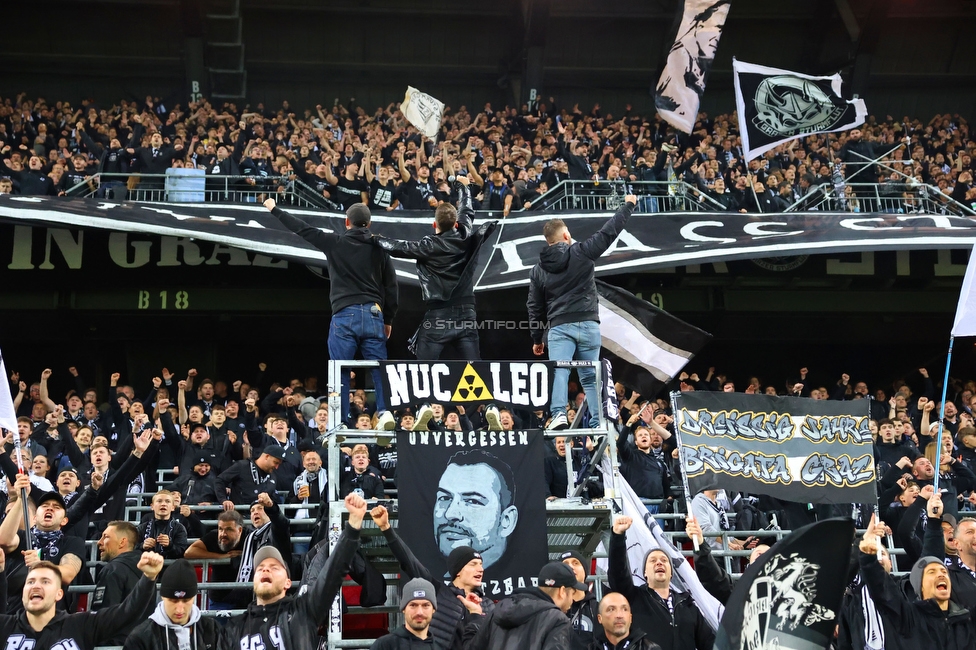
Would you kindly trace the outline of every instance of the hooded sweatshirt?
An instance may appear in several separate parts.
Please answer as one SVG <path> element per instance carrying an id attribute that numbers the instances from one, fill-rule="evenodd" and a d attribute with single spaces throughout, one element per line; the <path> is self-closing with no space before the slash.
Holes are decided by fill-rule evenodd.
<path id="1" fill-rule="evenodd" d="M 544 592 L 537 588 L 529 588 L 515 591 L 511 598 L 500 601 L 488 616 L 465 650 L 508 650 L 514 648 L 532 648 L 538 650 L 567 650 L 572 642 L 572 627 L 569 619 Z"/>
<path id="2" fill-rule="evenodd" d="M 160 602 L 149 618 L 134 629 L 125 641 L 124 650 L 212 650 L 217 647 L 219 627 L 214 618 L 203 618 L 198 607 L 194 604 L 187 623 L 183 625 L 173 623 L 166 614 L 164 604 Z"/>
<path id="3" fill-rule="evenodd" d="M 584 241 L 567 244 L 563 242 L 551 245 L 542 250 L 539 263 L 532 268 L 530 275 L 530 286 L 527 306 L 533 340 L 537 344 L 542 343 L 545 331 L 541 324 L 548 322 L 549 328 L 567 323 L 591 321 L 599 322 L 599 301 L 594 276 L 595 262 L 611 245 L 623 229 L 634 208 L 632 204 L 625 202 L 600 230 Z"/>

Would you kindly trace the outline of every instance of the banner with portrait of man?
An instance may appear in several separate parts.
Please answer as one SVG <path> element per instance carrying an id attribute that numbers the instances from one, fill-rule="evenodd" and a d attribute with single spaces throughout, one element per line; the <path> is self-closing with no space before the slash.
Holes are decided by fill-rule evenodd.
<path id="1" fill-rule="evenodd" d="M 538 571 L 547 562 L 546 501 L 544 479 L 544 435 L 542 431 L 417 431 L 402 435 L 398 441 L 399 534 L 421 562 L 434 574 L 448 580 L 447 559 L 452 550 L 460 546 L 470 546 L 481 555 L 485 571 L 483 580 L 485 595 L 495 600 L 511 594 L 515 589 L 534 586 Z"/>

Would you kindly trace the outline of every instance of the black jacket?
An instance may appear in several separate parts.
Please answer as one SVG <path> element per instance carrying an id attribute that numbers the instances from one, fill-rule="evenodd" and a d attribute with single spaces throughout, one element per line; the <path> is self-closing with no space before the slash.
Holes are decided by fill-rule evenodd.
<path id="1" fill-rule="evenodd" d="M 282 224 L 326 254 L 330 285 L 330 300 L 333 315 L 347 306 L 373 303 L 378 304 L 382 310 L 385 324 L 392 324 L 398 305 L 398 290 L 395 271 L 389 254 L 369 244 L 374 237 L 368 228 L 351 228 L 340 234 L 324 233 L 306 222 L 276 207 L 272 212 Z"/>
<path id="2" fill-rule="evenodd" d="M 715 635 L 689 594 L 672 592 L 673 617 L 669 611 L 668 605 L 657 593 L 646 586 L 635 586 L 627 554 L 626 535 L 613 533 L 610 540 L 608 575 L 610 588 L 628 598 L 633 614 L 633 625 L 643 630 L 647 630 L 651 640 L 658 643 L 663 650 L 712 650 L 715 639 Z"/>
<path id="3" fill-rule="evenodd" d="M 546 594 L 537 588 L 518 589 L 510 598 L 500 601 L 468 644 L 465 650 L 509 650 L 519 648 L 538 650 L 567 650 L 572 642 L 572 631 L 569 619 Z"/>
<path id="4" fill-rule="evenodd" d="M 429 310 L 458 305 L 474 304 L 474 274 L 480 249 L 497 225 L 497 221 L 489 221 L 475 228 L 473 224 L 474 215 L 468 186 L 456 185 L 459 197 L 456 228 L 443 232 L 425 236 L 418 241 L 407 241 L 376 236 L 373 242 L 394 257 L 415 260 L 423 298 Z"/>
<path id="5" fill-rule="evenodd" d="M 572 152 L 566 147 L 564 136 L 560 135 L 557 140 L 557 153 L 567 161 L 570 180 L 588 180 L 593 178 L 593 169 L 587 158 L 576 154 Z"/>
<path id="6" fill-rule="evenodd" d="M 734 585 L 731 577 L 711 554 L 711 545 L 703 542 L 696 553 L 695 560 L 695 572 L 706 591 L 720 601 L 723 605 L 727 603 Z"/>
<path id="7" fill-rule="evenodd" d="M 632 627 L 629 636 L 616 645 L 613 645 L 606 637 L 602 627 L 598 631 L 594 640 L 589 646 L 589 650 L 660 650 L 660 646 L 649 639 L 645 633 L 637 629 Z"/>
<path id="8" fill-rule="evenodd" d="M 976 624 L 973 613 L 950 600 L 948 610 L 944 611 L 939 608 L 934 599 L 910 601 L 881 566 L 874 555 L 861 553 L 859 558 L 861 574 L 883 621 L 890 623 L 900 634 L 901 647 L 922 649 L 959 650 L 971 648 L 976 641 Z"/>
<path id="9" fill-rule="evenodd" d="M 257 497 L 260 492 L 267 492 L 274 495 L 277 491 L 277 484 L 273 475 L 267 474 L 257 467 L 253 460 L 241 460 L 234 463 L 216 478 L 215 485 L 216 495 L 219 502 L 230 500 L 237 505 L 250 505 Z M 229 487 L 231 491 L 230 496 L 226 496 L 226 491 Z"/>
<path id="10" fill-rule="evenodd" d="M 370 646 L 370 650 L 446 650 L 442 645 L 437 644 L 429 632 L 426 640 L 422 640 L 407 630 L 405 626 L 400 626 L 390 633 L 384 636 L 379 638 Z"/>
<path id="11" fill-rule="evenodd" d="M 139 549 L 123 553 L 110 561 L 102 568 L 97 580 L 90 607 L 92 611 L 99 611 L 121 603 L 140 581 L 143 577 L 142 572 L 136 567 L 142 556 L 143 551 Z M 106 645 L 122 645 L 126 637 L 136 624 L 134 621 L 131 625 L 117 626 L 116 633 Z M 140 620 L 150 617 L 155 605 L 154 600 L 149 602 L 143 611 Z"/>
<path id="12" fill-rule="evenodd" d="M 331 613 L 331 604 L 339 592 L 350 562 L 359 545 L 360 530 L 351 527 L 347 524 L 326 564 L 325 569 L 308 590 L 296 596 L 288 596 L 265 607 L 252 601 L 246 612 L 230 619 L 227 623 L 219 642 L 219 650 L 238 650 L 243 647 L 254 647 L 248 643 L 257 634 L 267 647 L 272 647 L 271 636 L 272 628 L 276 628 L 275 637 L 282 640 L 282 646 L 275 645 L 275 650 L 317 650 L 319 643 L 317 628 L 328 621 Z"/>
<path id="13" fill-rule="evenodd" d="M 186 550 L 189 546 L 187 529 L 171 514 L 170 520 L 158 520 L 154 515 L 141 522 L 138 527 L 140 535 L 136 549 L 142 549 L 143 542 L 150 537 L 157 538 L 162 535 L 168 535 L 170 543 L 167 547 L 162 547 L 157 544 L 152 550 L 163 555 L 167 559 L 178 559 L 183 557 Z"/>
<path id="14" fill-rule="evenodd" d="M 563 243 L 547 246 L 540 255 L 540 262 L 531 269 L 527 306 L 533 342 L 537 344 L 542 343 L 545 331 L 541 324 L 548 322 L 549 327 L 572 322 L 599 321 L 599 300 L 595 283 L 595 262 L 610 246 L 622 230 L 635 208 L 631 203 L 624 203 L 599 231 L 583 242 L 575 242 L 570 245 Z"/>
<path id="15" fill-rule="evenodd" d="M 639 449 L 627 439 L 627 435 L 623 434 L 618 436 L 617 445 L 621 473 L 639 497 L 646 499 L 662 499 L 671 496 L 670 485 L 670 478 L 666 463 L 655 456 L 653 452 L 645 453 Z"/>
<path id="16" fill-rule="evenodd" d="M 598 621 L 599 603 L 593 592 L 587 592 L 583 599 L 574 603 L 567 614 L 570 620 L 573 635 L 574 648 L 588 648 L 596 638 L 598 629 L 602 629 Z"/>
<path id="17" fill-rule="evenodd" d="M 126 639 L 123 648 L 127 650 L 178 650 L 179 644 L 175 631 L 166 628 L 150 619 L 136 626 Z M 218 625 L 215 618 L 203 615 L 193 627 L 191 633 L 191 650 L 217 650 L 219 633 L 222 628 Z"/>
<path id="18" fill-rule="evenodd" d="M 28 622 L 24 611 L 17 615 L 0 615 L 0 637 L 9 641 L 18 636 L 34 640 L 33 649 L 46 650 L 54 647 L 75 648 L 90 650 L 98 646 L 119 645 L 111 642 L 121 628 L 130 629 L 143 619 L 147 608 L 152 609 L 156 595 L 155 581 L 142 577 L 121 604 L 94 612 L 70 614 L 60 612 L 39 632 L 35 631 Z"/>
<path id="19" fill-rule="evenodd" d="M 464 633 L 471 634 L 484 623 L 485 616 L 470 614 L 456 596 L 463 595 L 463 591 L 450 584 L 445 584 L 443 579 L 433 575 L 416 557 L 400 538 L 392 527 L 382 532 L 390 549 L 400 565 L 402 573 L 411 578 L 422 578 L 435 586 L 438 605 L 430 625 L 430 633 L 443 650 L 461 649 Z M 486 616 L 493 608 L 493 603 L 485 597 L 482 601 L 483 610 Z"/>

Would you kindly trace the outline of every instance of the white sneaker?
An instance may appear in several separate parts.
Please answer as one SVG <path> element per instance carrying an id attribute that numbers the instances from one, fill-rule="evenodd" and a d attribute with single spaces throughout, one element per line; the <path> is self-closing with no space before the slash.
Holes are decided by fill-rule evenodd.
<path id="1" fill-rule="evenodd" d="M 568 428 L 569 424 L 565 414 L 560 412 L 551 418 L 546 430 L 550 431 L 557 430 L 562 430 Z"/>
<path id="2" fill-rule="evenodd" d="M 396 425 L 394 416 L 388 410 L 383 410 L 378 413 L 377 418 L 377 430 L 386 431 L 393 431 Z"/>
<path id="3" fill-rule="evenodd" d="M 490 405 L 486 408 L 484 416 L 488 426 L 488 430 L 493 431 L 499 431 L 503 430 L 498 409 L 495 405 Z"/>
<path id="4" fill-rule="evenodd" d="M 415 419 L 415 423 L 412 429 L 414 431 L 418 431 L 427 430 L 428 423 L 433 416 L 433 412 L 432 408 L 429 404 L 425 403 L 420 408 Z"/>

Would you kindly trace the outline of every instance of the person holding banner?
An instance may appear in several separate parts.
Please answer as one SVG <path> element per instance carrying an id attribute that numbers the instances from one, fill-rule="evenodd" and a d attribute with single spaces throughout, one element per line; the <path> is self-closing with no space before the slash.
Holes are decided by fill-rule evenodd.
<path id="1" fill-rule="evenodd" d="M 627 554 L 626 532 L 634 521 L 628 516 L 619 516 L 614 520 L 609 550 L 608 576 L 611 589 L 619 592 L 631 603 L 637 627 L 648 632 L 648 638 L 660 645 L 663 650 L 712 650 L 716 636 L 689 593 L 675 593 L 671 588 L 672 568 L 670 557 L 662 550 L 653 550 L 646 556 L 643 574 L 647 584 L 637 587 Z"/>
<path id="2" fill-rule="evenodd" d="M 443 202 L 435 209 L 434 234 L 428 235 L 417 241 L 408 241 L 378 236 L 373 236 L 372 243 L 396 258 L 416 260 L 422 294 L 427 310 L 421 325 L 416 334 L 416 355 L 419 360 L 438 360 L 449 348 L 463 360 L 481 360 L 474 292 L 475 270 L 480 250 L 497 225 L 497 221 L 490 221 L 477 227 L 473 226 L 474 216 L 468 178 L 460 175 L 455 182 L 455 189 L 458 193 L 458 207 Z"/>
<path id="3" fill-rule="evenodd" d="M 565 221 L 553 218 L 545 223 L 543 234 L 548 245 L 540 255 L 540 261 L 532 268 L 527 303 L 534 354 L 539 357 L 545 353 L 544 333 L 549 347 L 548 356 L 553 361 L 599 360 L 601 345 L 599 310 L 599 296 L 595 282 L 595 261 L 606 252 L 625 226 L 636 206 L 636 195 L 627 195 L 623 204 L 601 229 L 583 242 L 574 242 Z M 570 368 L 557 367 L 554 372 L 549 429 L 563 429 L 569 426 L 566 415 Z M 596 369 L 591 366 L 577 368 L 591 414 L 603 412 L 596 388 Z M 600 427 L 600 418 L 592 417 L 590 428 Z M 548 331 L 542 327 L 548 322 Z"/>

